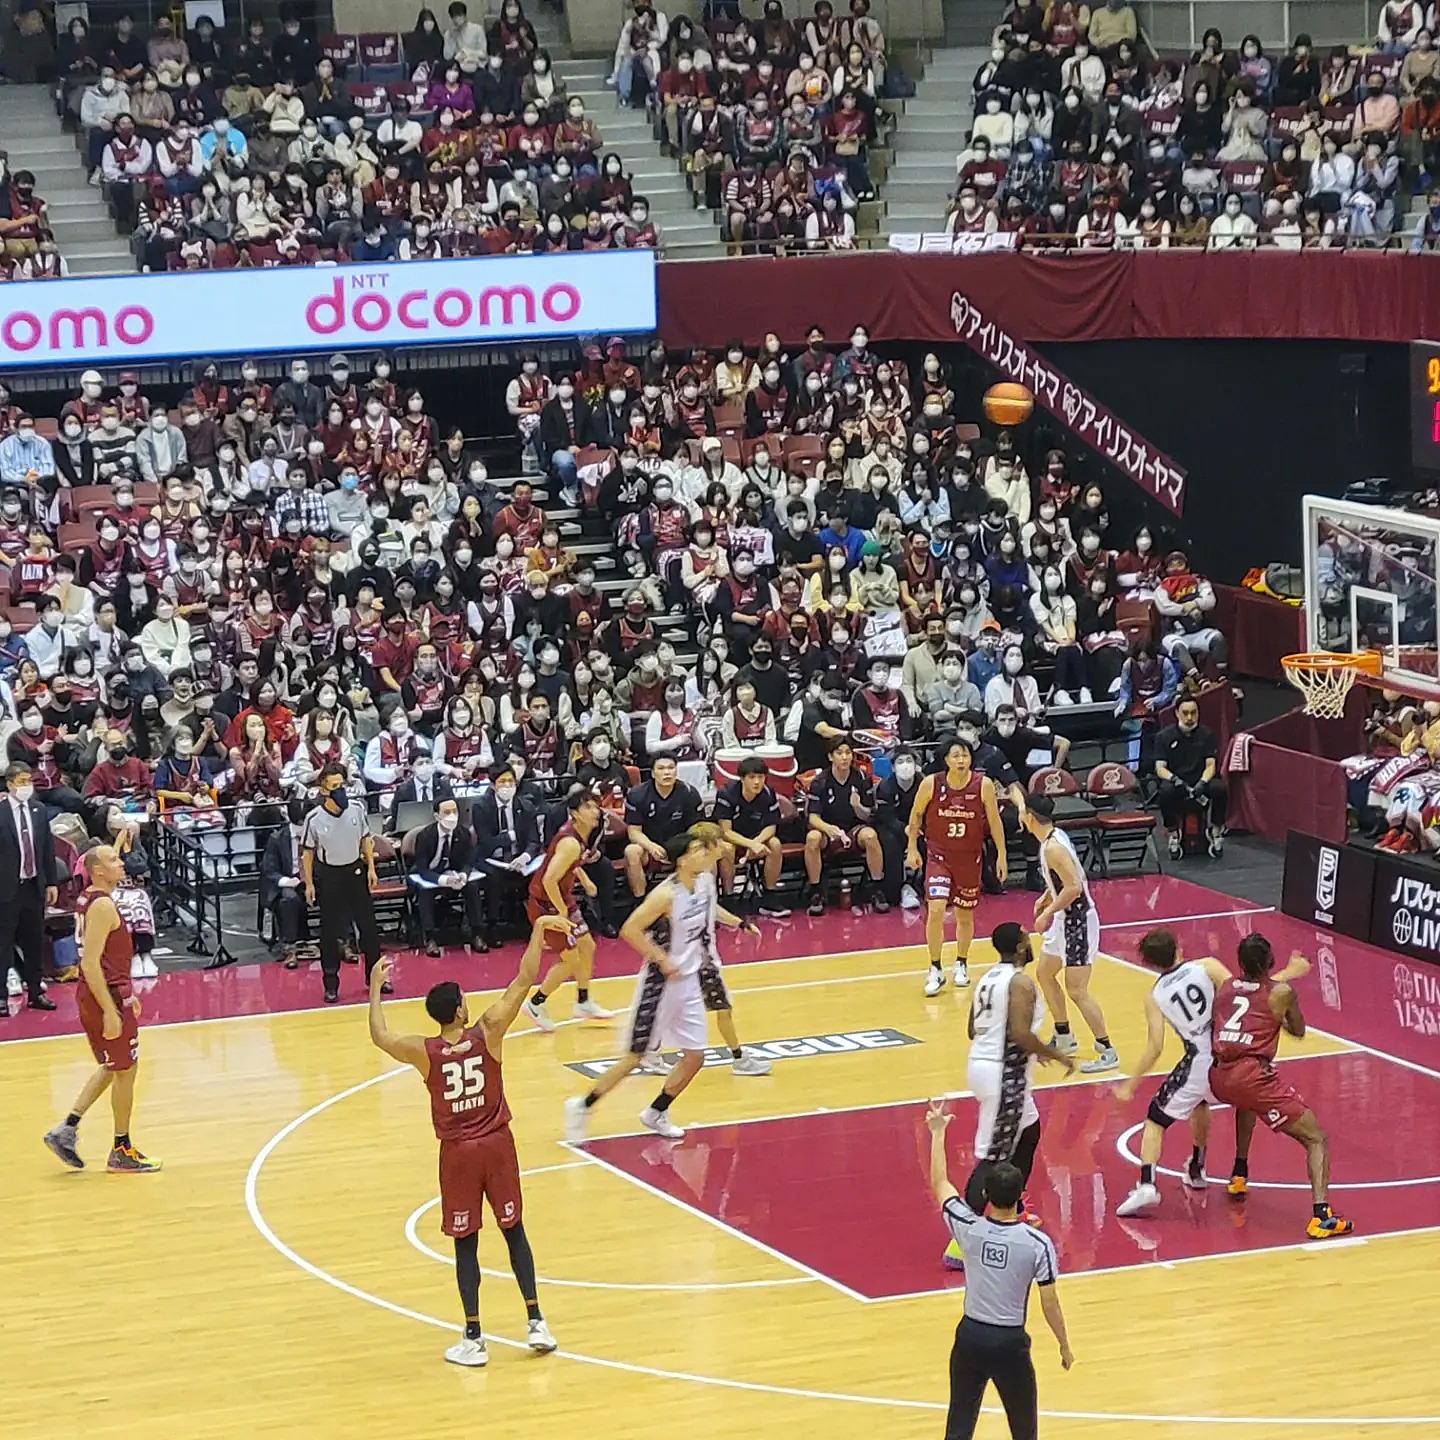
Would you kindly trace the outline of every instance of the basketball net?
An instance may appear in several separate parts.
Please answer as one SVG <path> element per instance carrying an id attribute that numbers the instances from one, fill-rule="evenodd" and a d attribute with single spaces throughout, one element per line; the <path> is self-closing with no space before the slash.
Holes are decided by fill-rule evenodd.
<path id="1" fill-rule="evenodd" d="M 1283 658 L 1282 663 L 1287 679 L 1302 694 L 1304 713 L 1320 718 L 1337 719 L 1343 715 L 1348 695 L 1362 673 L 1379 674 L 1379 652 L 1347 653 L 1320 652 L 1291 655 Z"/>

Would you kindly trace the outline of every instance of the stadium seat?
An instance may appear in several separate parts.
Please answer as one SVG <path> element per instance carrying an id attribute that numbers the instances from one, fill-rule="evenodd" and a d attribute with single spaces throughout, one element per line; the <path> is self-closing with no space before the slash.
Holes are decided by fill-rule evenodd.
<path id="1" fill-rule="evenodd" d="M 392 113 L 387 87 L 383 84 L 368 82 L 351 82 L 347 87 L 348 98 L 357 111 L 369 122 L 377 122 Z"/>
<path id="2" fill-rule="evenodd" d="M 343 78 L 347 69 L 359 64 L 359 37 L 353 34 L 331 32 L 320 36 L 317 45 L 318 56 L 331 60 L 338 75 Z"/>
<path id="3" fill-rule="evenodd" d="M 1094 767 L 1087 775 L 1083 789 L 1085 797 L 1095 806 L 1094 839 L 1089 865 L 1092 872 L 1107 878 L 1117 864 L 1133 865 L 1137 874 L 1143 871 L 1156 821 L 1154 814 L 1135 808 L 1139 795 L 1139 782 L 1133 771 L 1117 762 L 1107 761 Z"/>
<path id="4" fill-rule="evenodd" d="M 372 32 L 359 35 L 360 61 L 365 81 L 376 84 L 394 83 L 408 79 L 399 34 L 394 32 Z"/>

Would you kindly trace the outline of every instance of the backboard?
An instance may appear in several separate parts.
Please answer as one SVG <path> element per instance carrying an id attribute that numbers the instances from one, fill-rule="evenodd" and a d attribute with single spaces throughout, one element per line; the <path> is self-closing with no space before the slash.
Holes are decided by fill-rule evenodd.
<path id="1" fill-rule="evenodd" d="M 1380 675 L 1365 681 L 1423 698 L 1440 698 L 1440 668 L 1437 664 L 1437 634 L 1440 630 L 1440 517 L 1307 495 L 1303 501 L 1303 558 L 1308 650 L 1333 652 L 1378 651 L 1382 657 Z"/>

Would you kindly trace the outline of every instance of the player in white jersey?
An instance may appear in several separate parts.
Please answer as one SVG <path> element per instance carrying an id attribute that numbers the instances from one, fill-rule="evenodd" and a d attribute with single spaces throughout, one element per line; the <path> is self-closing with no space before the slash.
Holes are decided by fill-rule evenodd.
<path id="1" fill-rule="evenodd" d="M 973 1169 L 965 1187 L 965 1201 L 976 1214 L 984 1213 L 985 1181 L 991 1167 L 998 1162 L 1012 1162 L 1028 1182 L 1040 1136 L 1039 1113 L 1032 1095 L 1035 1063 L 1053 1061 L 1072 1071 L 1075 1063 L 1067 1055 L 1040 1040 L 1038 1033 L 1044 1019 L 1044 1004 L 1025 969 L 1032 957 L 1029 937 L 1018 923 L 1008 922 L 995 928 L 990 939 L 997 958 L 974 987 L 968 1025 L 971 1044 L 967 1066 L 967 1084 L 976 1101 L 977 1113 Z M 943 1257 L 948 1268 L 964 1268 L 958 1245 L 952 1240 Z M 1027 1204 L 1021 1206 L 1027 1220 L 1032 1218 Z"/>
<path id="2" fill-rule="evenodd" d="M 1141 938 L 1138 950 L 1142 962 L 1160 972 L 1145 1003 L 1148 1041 L 1133 1074 L 1117 1086 L 1113 1094 L 1122 1104 L 1131 1101 L 1143 1076 L 1156 1064 L 1162 1051 L 1167 1023 L 1184 1046 L 1182 1056 L 1161 1084 L 1148 1109 L 1140 1144 L 1141 1177 L 1134 1190 L 1117 1207 L 1117 1215 L 1128 1216 L 1152 1209 L 1162 1202 L 1156 1178 L 1165 1130 L 1174 1122 L 1189 1120 L 1193 1150 L 1181 1179 L 1188 1188 L 1202 1190 L 1206 1187 L 1205 1157 L 1210 1128 L 1210 1071 L 1212 1060 L 1212 1021 L 1216 994 L 1232 976 L 1228 969 L 1215 958 L 1185 960 L 1176 937 L 1166 929 L 1154 929 Z"/>
<path id="3" fill-rule="evenodd" d="M 723 849 L 719 827 L 703 822 L 669 841 L 666 848 L 676 873 L 651 891 L 627 919 L 620 933 L 647 961 L 639 973 L 627 1028 L 626 1053 L 585 1095 L 565 1102 L 565 1139 L 582 1144 L 590 1108 L 639 1065 L 647 1052 L 668 1047 L 681 1050 L 680 1061 L 668 1073 L 659 1095 L 639 1116 L 645 1127 L 668 1139 L 681 1139 L 685 1132 L 668 1117 L 669 1106 L 703 1068 L 707 1039 L 707 986 L 720 982 L 715 952 L 715 925 L 753 928 L 718 905 L 714 872 Z M 649 933 L 663 919 L 669 926 L 668 946 L 663 950 Z"/>
<path id="4" fill-rule="evenodd" d="M 1089 992 L 1090 979 L 1099 948 L 1099 920 L 1080 859 L 1069 836 L 1053 824 L 1054 800 L 1045 794 L 1028 798 L 1024 823 L 1040 846 L 1039 860 L 1047 891 L 1036 901 L 1035 929 L 1045 932 L 1036 977 L 1055 1018 L 1054 1047 L 1072 1055 L 1079 1047 L 1069 1025 L 1067 994 L 1095 1036 L 1096 1056 L 1080 1065 L 1082 1073 L 1100 1073 L 1118 1068 L 1118 1057 L 1110 1041 L 1103 1012 Z M 1064 970 L 1063 989 L 1057 976 Z"/>

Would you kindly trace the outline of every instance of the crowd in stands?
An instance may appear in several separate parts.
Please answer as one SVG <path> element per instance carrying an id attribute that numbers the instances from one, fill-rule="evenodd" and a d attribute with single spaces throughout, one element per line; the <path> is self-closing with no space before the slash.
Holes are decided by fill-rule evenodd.
<path id="1" fill-rule="evenodd" d="M 64 278 L 68 270 L 50 227 L 46 202 L 36 191 L 36 177 L 28 168 L 11 172 L 8 156 L 0 150 L 0 282 L 27 279 Z"/>
<path id="2" fill-rule="evenodd" d="M 467 795 L 478 854 L 497 869 L 466 915 L 480 949 L 555 825 L 572 781 L 591 788 L 607 813 L 607 850 L 592 857 L 601 928 L 614 926 L 618 884 L 641 896 L 670 838 L 708 802 L 712 759 L 726 751 L 789 752 L 808 785 L 807 903 L 819 914 L 823 865 L 850 856 L 875 908 L 918 903 L 903 864 L 903 829 L 929 746 L 946 733 L 963 735 L 1004 790 L 1015 829 L 1028 777 L 1067 753 L 1051 717 L 1090 702 L 1141 743 L 1173 700 L 1226 670 L 1210 584 L 1149 530 L 1115 534 L 1101 487 L 1077 482 L 1063 450 L 1042 452 L 1034 475 L 1007 431 L 986 440 L 956 418 L 946 372 L 933 354 L 916 375 L 876 354 L 860 327 L 837 353 L 817 328 L 790 354 L 771 335 L 760 350 L 671 356 L 659 341 L 633 360 L 619 339 L 547 374 L 528 356 L 507 395 L 531 466 L 617 535 L 615 576 L 570 546 L 580 527 L 574 509 L 542 504 L 529 475 L 501 491 L 459 429 L 441 429 L 421 389 L 400 384 L 382 355 L 361 375 L 338 353 L 319 376 L 300 358 L 272 377 L 248 361 L 232 381 L 204 361 L 172 410 L 128 372 L 110 389 L 96 371 L 43 428 L 0 387 L 0 556 L 11 595 L 0 615 L 0 696 L 9 761 L 31 766 L 38 799 L 87 833 L 138 845 L 154 816 L 274 828 L 265 877 L 290 959 L 305 936 L 291 842 L 326 764 L 343 764 L 353 790 L 392 818 Z M 718 777 L 717 816 L 771 911 L 781 858 L 769 764 Z"/>
<path id="3" fill-rule="evenodd" d="M 886 93 L 885 37 L 868 0 L 851 0 L 847 16 L 837 18 L 830 0 L 818 0 L 808 21 L 789 20 L 779 0 L 768 0 L 759 19 L 746 19 L 735 5 L 710 5 L 703 25 L 681 15 L 672 21 L 645 0 L 632 0 L 633 12 L 620 29 L 611 78 L 623 106 L 648 106 L 664 149 L 680 160 L 698 203 L 720 213 L 723 236 L 733 247 L 766 252 L 853 249 L 856 204 L 875 197 L 867 155 L 891 123 L 880 102 Z"/>
<path id="4" fill-rule="evenodd" d="M 1359 54 L 1341 46 L 1319 54 L 1304 33 L 1280 56 L 1269 55 L 1253 33 L 1231 49 L 1218 29 L 1207 29 L 1193 55 L 1149 57 L 1128 0 L 1110 0 L 1092 9 L 1077 0 L 1016 0 L 995 32 L 992 53 L 974 77 L 975 117 L 946 215 L 950 234 L 1012 232 L 1021 248 L 1051 250 L 1128 247 L 1233 249 L 1400 245 L 1429 251 L 1440 241 L 1440 194 L 1431 190 L 1440 139 L 1440 51 L 1422 6 L 1413 0 L 1382 4 L 1376 48 Z M 1406 241 L 1393 239 L 1411 194 L 1432 193 Z"/>
<path id="5" fill-rule="evenodd" d="M 234 42 L 202 15 L 191 33 L 177 34 L 170 15 L 159 14 L 148 37 L 123 13 L 106 41 L 93 41 L 83 17 L 70 20 L 57 55 L 59 104 L 82 133 L 91 182 L 103 187 L 121 233 L 131 234 L 138 264 L 145 270 L 400 260 L 659 246 L 647 199 L 635 193 L 622 156 L 604 150 L 602 134 L 578 97 L 569 97 L 517 0 L 507 0 L 489 30 L 470 19 L 464 0 L 453 0 L 443 20 L 422 9 L 410 34 L 309 36 L 295 15 L 284 10 L 278 35 L 256 16 Z"/>

